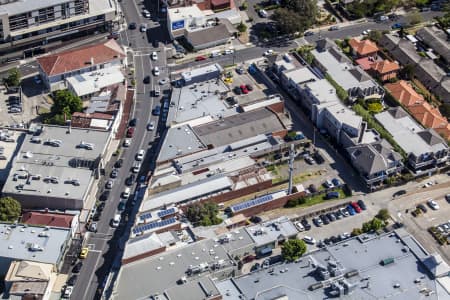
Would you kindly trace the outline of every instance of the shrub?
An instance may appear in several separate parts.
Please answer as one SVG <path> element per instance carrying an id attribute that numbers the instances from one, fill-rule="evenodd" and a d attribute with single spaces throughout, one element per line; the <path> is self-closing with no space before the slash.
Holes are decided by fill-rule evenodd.
<path id="1" fill-rule="evenodd" d="M 383 109 L 383 105 L 380 103 L 375 102 L 373 103 L 368 103 L 368 110 L 372 113 L 377 113 L 382 111 Z"/>
<path id="2" fill-rule="evenodd" d="M 241 33 L 245 32 L 247 30 L 247 26 L 242 22 L 237 26 L 238 31 Z"/>

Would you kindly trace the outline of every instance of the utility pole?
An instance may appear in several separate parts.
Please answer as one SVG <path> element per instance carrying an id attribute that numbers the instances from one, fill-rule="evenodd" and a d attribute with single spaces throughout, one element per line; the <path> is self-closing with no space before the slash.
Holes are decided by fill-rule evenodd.
<path id="1" fill-rule="evenodd" d="M 294 148 L 294 144 L 291 144 L 290 150 L 289 153 L 289 182 L 288 191 L 288 195 L 292 193 L 293 181 L 294 162 L 295 152 Z"/>

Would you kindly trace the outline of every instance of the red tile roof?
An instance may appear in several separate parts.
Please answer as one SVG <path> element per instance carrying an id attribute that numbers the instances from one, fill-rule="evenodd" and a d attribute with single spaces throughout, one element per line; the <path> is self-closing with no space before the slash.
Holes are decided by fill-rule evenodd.
<path id="1" fill-rule="evenodd" d="M 364 58 L 357 59 L 356 62 L 363 70 L 369 70 L 371 68 L 371 64 L 373 64 L 373 61 L 368 59 L 370 58 L 368 57 L 362 57 Z"/>
<path id="2" fill-rule="evenodd" d="M 49 213 L 32 211 L 30 212 L 25 212 L 22 216 L 22 222 L 27 224 L 34 225 L 38 225 L 51 226 L 56 227 L 71 228 L 74 215 L 54 213 Z"/>
<path id="3" fill-rule="evenodd" d="M 363 56 L 377 52 L 379 50 L 375 43 L 367 39 L 365 40 L 359 40 L 355 38 L 351 38 L 349 42 L 350 47 L 355 51 L 358 55 Z"/>
<path id="4" fill-rule="evenodd" d="M 371 64 L 371 68 L 381 75 L 394 71 L 398 71 L 400 68 L 399 64 L 398 63 L 387 60 L 385 60 L 381 61 L 375 62 Z"/>
<path id="5" fill-rule="evenodd" d="M 407 107 L 415 104 L 424 102 L 423 97 L 417 93 L 409 83 L 403 80 L 401 80 L 395 83 L 389 83 L 383 86 L 390 92 L 390 94 L 402 104 Z"/>
<path id="6" fill-rule="evenodd" d="M 98 44 L 85 46 L 71 50 L 49 55 L 43 56 L 37 59 L 43 71 L 49 76 L 65 73 L 67 72 L 81 69 L 92 63 L 95 65 L 105 63 L 116 59 L 125 57 L 124 51 L 114 39 L 110 39 L 106 41 Z"/>
<path id="7" fill-rule="evenodd" d="M 72 117 L 77 117 L 81 118 L 94 119 L 113 120 L 114 118 L 112 115 L 108 114 L 95 112 L 90 114 L 89 113 L 75 112 L 72 115 Z"/>

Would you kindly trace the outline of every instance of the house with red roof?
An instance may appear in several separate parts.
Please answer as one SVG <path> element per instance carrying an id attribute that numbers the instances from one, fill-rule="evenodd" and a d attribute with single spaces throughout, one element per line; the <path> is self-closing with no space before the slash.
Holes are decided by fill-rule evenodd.
<path id="1" fill-rule="evenodd" d="M 67 88 L 66 79 L 78 75 L 102 69 L 123 65 L 126 55 L 124 51 L 118 43 L 113 38 L 99 43 L 85 46 L 53 54 L 46 55 L 38 58 L 39 70 L 40 75 L 44 83 L 50 91 L 53 91 Z"/>
<path id="2" fill-rule="evenodd" d="M 401 80 L 394 83 L 389 83 L 384 85 L 385 89 L 387 89 L 391 95 L 405 107 L 408 107 L 412 105 L 424 102 L 423 97 L 417 93 L 411 85 L 407 81 Z"/>
<path id="3" fill-rule="evenodd" d="M 370 66 L 370 68 L 369 73 L 370 73 L 381 81 L 388 81 L 388 80 L 396 78 L 400 68 L 399 64 L 397 62 L 393 62 L 389 60 L 381 60 L 383 61 L 379 61 L 373 62 Z"/>
<path id="4" fill-rule="evenodd" d="M 359 58 L 364 57 L 377 57 L 377 53 L 379 50 L 376 44 L 370 40 L 369 39 L 361 40 L 354 38 L 353 38 L 348 41 L 350 47 L 352 51 L 352 55 Z"/>
<path id="5" fill-rule="evenodd" d="M 21 223 L 30 225 L 43 226 L 63 228 L 71 229 L 71 236 L 73 237 L 77 231 L 79 226 L 78 215 L 69 214 L 52 212 L 40 211 L 28 211 L 24 212 L 21 218 Z"/>

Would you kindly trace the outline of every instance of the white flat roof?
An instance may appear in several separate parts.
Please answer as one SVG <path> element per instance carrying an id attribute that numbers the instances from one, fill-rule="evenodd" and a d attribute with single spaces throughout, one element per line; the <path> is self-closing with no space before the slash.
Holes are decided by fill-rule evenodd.
<path id="1" fill-rule="evenodd" d="M 175 21 L 189 18 L 202 17 L 205 15 L 203 11 L 199 9 L 197 5 L 195 4 L 191 6 L 173 8 L 169 8 L 168 11 L 168 16 L 170 21 L 173 22 Z"/>
<path id="2" fill-rule="evenodd" d="M 73 76 L 66 79 L 69 84 L 76 94 L 80 97 L 98 92 L 102 89 L 109 86 L 123 82 L 125 78 L 118 65 L 114 67 L 111 67 Z"/>

